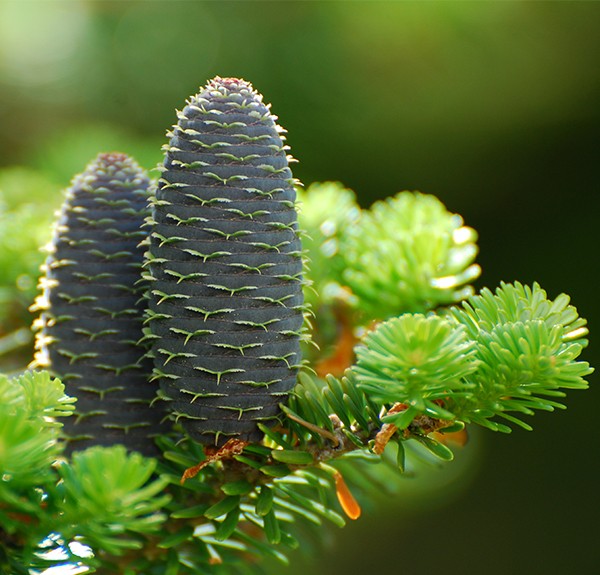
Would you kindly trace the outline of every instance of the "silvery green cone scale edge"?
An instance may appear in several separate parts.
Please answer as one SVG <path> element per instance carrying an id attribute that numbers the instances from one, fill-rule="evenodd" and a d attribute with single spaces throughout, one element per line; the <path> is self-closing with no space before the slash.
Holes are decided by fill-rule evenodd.
<path id="1" fill-rule="evenodd" d="M 216 77 L 186 103 L 164 149 L 165 158 L 152 211 L 146 269 L 150 283 L 147 322 L 152 343 L 154 375 L 174 420 L 180 422 L 193 439 L 206 444 L 221 445 L 230 437 L 253 442 L 261 439 L 258 422 L 271 422 L 280 414 L 280 406 L 296 383 L 297 370 L 301 361 L 299 343 L 303 323 L 302 268 L 302 249 L 297 230 L 295 181 L 291 172 L 282 130 L 258 93 L 244 80 Z"/>
<path id="2" fill-rule="evenodd" d="M 150 182 L 146 173 L 134 160 L 121 153 L 101 154 L 87 166 L 84 172 L 73 179 L 60 212 L 40 283 L 42 292 L 34 306 L 41 312 L 37 321 L 36 354 L 32 367 L 48 369 L 63 380 L 68 394 L 77 397 L 76 414 L 64 420 L 64 430 L 68 438 L 67 453 L 94 445 L 123 444 L 129 449 L 153 456 L 157 452 L 152 437 L 165 430 L 163 405 L 150 405 L 156 394 L 156 387 L 150 383 L 151 362 L 144 358 L 144 349 L 137 345 L 143 334 L 144 304 L 140 299 L 143 286 L 140 281 L 144 250 L 139 245 L 148 232 L 141 227 L 149 212 L 148 202 Z"/>

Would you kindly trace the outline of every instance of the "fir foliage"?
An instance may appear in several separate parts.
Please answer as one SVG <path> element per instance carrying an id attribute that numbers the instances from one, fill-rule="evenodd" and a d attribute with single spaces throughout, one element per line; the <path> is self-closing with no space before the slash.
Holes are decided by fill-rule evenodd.
<path id="1" fill-rule="evenodd" d="M 481 268 L 473 262 L 477 253 L 475 230 L 464 225 L 460 215 L 449 213 L 436 197 L 419 193 L 403 192 L 391 198 L 377 202 L 368 210 L 363 212 L 357 224 L 348 229 L 348 239 L 345 245 L 343 281 L 357 298 L 356 306 L 367 319 L 376 320 L 386 319 L 405 312 L 421 312 L 457 302 L 473 292 L 469 284 L 479 276 Z"/>
<path id="2" fill-rule="evenodd" d="M 308 300 L 319 315 L 325 305 L 330 305 L 340 294 L 340 289 L 343 283 L 344 262 L 348 232 L 360 219 L 361 211 L 353 191 L 336 182 L 313 183 L 305 190 L 297 189 L 299 209 L 298 219 L 304 234 L 302 243 L 307 255 L 308 276 L 312 283 L 312 290 L 306 290 Z"/>
<path id="3" fill-rule="evenodd" d="M 73 413 L 75 399 L 65 395 L 64 385 L 46 372 L 28 372 L 17 378 L 0 377 L 0 468 L 2 472 L 0 483 L 0 573 L 29 573 L 29 569 L 81 561 L 70 549 L 69 543 L 75 540 L 96 550 L 100 554 L 118 556 L 128 549 L 141 548 L 150 533 L 157 533 L 166 516 L 158 511 L 168 503 L 169 496 L 163 492 L 168 480 L 163 477 L 155 477 L 156 460 L 143 458 L 139 453 L 127 453 L 123 446 L 95 447 L 74 454 L 71 463 L 61 458 L 65 444 L 58 441 L 63 418 Z M 92 566 L 101 564 L 102 558 L 89 556 L 86 561 Z M 58 559 L 51 551 L 59 552 Z"/>
<path id="4" fill-rule="evenodd" d="M 349 320 L 350 304 L 353 298 L 352 294 L 344 285 L 343 279 L 345 246 L 348 231 L 359 221 L 361 211 L 353 191 L 336 182 L 313 183 L 306 190 L 297 188 L 299 210 L 298 219 L 302 234 L 302 244 L 305 255 L 304 264 L 304 275 L 307 288 L 305 292 L 305 301 L 312 313 L 310 317 L 311 333 L 310 345 L 305 345 L 303 351 L 309 362 L 314 362 L 331 351 L 331 346 L 335 343 L 341 324 Z"/>
<path id="5" fill-rule="evenodd" d="M 53 417 L 64 416 L 73 410 L 74 399 L 66 397 L 62 383 L 45 373 L 28 373 L 13 380 L 5 376 L 0 376 L 0 468 L 2 472 L 0 479 L 0 573 L 26 573 L 28 565 L 36 548 L 49 532 L 46 494 L 44 490 L 54 488 L 56 478 L 52 465 L 60 455 L 59 426 Z"/>
<path id="6" fill-rule="evenodd" d="M 30 321 L 29 315 L 25 318 L 26 311 L 36 294 L 36 280 L 44 257 L 39 248 L 49 241 L 51 225 L 54 211 L 60 202 L 56 201 L 55 185 L 40 174 L 23 168 L 13 167 L 0 170 L 0 259 L 0 318 L 4 330 Z"/>
<path id="7" fill-rule="evenodd" d="M 557 399 L 564 397 L 564 389 L 585 389 L 588 385 L 584 378 L 593 371 L 587 362 L 577 359 L 588 343 L 586 321 L 578 315 L 576 308 L 569 304 L 569 297 L 563 293 L 554 300 L 548 299 L 546 292 L 535 282 L 531 287 L 518 283 L 512 284 L 503 283 L 493 294 L 487 287 L 479 295 L 469 298 L 462 306 L 450 309 L 451 316 L 467 329 L 469 336 L 476 344 L 476 355 L 480 367 L 467 379 L 474 387 L 472 394 L 456 401 L 455 412 L 467 422 L 473 422 L 499 431 L 510 431 L 509 426 L 491 420 L 495 415 L 526 429 L 532 429 L 520 417 L 533 414 L 535 410 L 551 411 L 565 406 Z M 507 413 L 516 412 L 517 416 Z"/>
<path id="8" fill-rule="evenodd" d="M 168 482 L 164 476 L 151 480 L 157 460 L 144 458 L 138 453 L 127 454 L 125 447 L 118 445 L 108 448 L 97 446 L 73 454 L 71 464 L 59 464 L 58 471 L 61 480 L 60 489 L 62 497 L 61 535 L 67 540 L 78 538 L 91 547 L 112 555 L 119 555 L 128 549 L 141 549 L 144 542 L 138 538 L 140 534 L 157 533 L 166 518 L 166 514 L 158 512 L 171 498 L 163 492 Z"/>
<path id="9" fill-rule="evenodd" d="M 468 339 L 465 331 L 445 318 L 438 316 L 425 317 L 421 314 L 405 314 L 384 322 L 365 337 L 362 345 L 357 348 L 357 362 L 352 371 L 358 385 L 370 397 L 381 405 L 398 402 L 409 405 L 409 409 L 395 417 L 403 417 L 402 429 L 416 416 L 424 413 L 441 419 L 448 418 L 450 414 L 439 405 L 449 394 L 456 398 L 468 394 L 471 386 L 467 377 L 477 369 L 475 342 Z"/>

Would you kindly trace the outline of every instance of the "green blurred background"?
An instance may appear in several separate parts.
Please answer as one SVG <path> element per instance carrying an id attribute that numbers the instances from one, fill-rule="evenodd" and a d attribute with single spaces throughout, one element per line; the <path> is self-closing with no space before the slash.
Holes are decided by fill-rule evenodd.
<path id="1" fill-rule="evenodd" d="M 49 239 L 48 225 L 69 179 L 100 151 L 127 151 L 150 169 L 160 161 L 164 134 L 187 97 L 213 75 L 245 77 L 262 93 L 289 132 L 288 142 L 299 161 L 295 174 L 306 183 L 337 179 L 356 191 L 363 205 L 406 188 L 434 194 L 480 233 L 482 276 L 476 287 L 495 286 L 502 280 L 539 281 L 552 298 L 565 290 L 590 324 L 593 341 L 584 358 L 600 366 L 600 308 L 597 294 L 600 197 L 598 170 L 600 155 L 600 4 L 592 2 L 304 2 L 56 1 L 0 0 L 0 361 L 6 369 L 18 368 L 30 354 L 27 308 L 35 292 L 35 272 L 42 258 L 36 247 Z M 326 532 L 324 551 L 295 556 L 291 569 L 275 568 L 273 572 L 355 575 L 380 571 L 395 573 L 424 572 L 506 574 L 596 572 L 600 563 L 598 516 L 599 437 L 594 405 L 600 400 L 597 377 L 591 376 L 592 390 L 569 395 L 567 412 L 536 415 L 534 432 L 515 431 L 512 436 L 477 434 L 449 468 L 406 481 L 405 496 L 366 507 L 364 517 L 341 532 Z"/>

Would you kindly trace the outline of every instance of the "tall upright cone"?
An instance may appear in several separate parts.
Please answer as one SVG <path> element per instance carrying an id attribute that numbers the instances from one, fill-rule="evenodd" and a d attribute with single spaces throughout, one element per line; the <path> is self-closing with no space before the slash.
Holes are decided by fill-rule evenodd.
<path id="1" fill-rule="evenodd" d="M 175 420 L 180 421 L 192 438 L 205 444 L 222 445 L 229 437 L 252 442 L 261 438 L 256 422 L 266 422 L 278 416 L 279 406 L 294 385 L 300 360 L 299 340 L 303 321 L 302 262 L 295 207 L 295 187 L 280 127 L 259 94 L 245 80 L 216 77 L 186 103 L 171 134 L 154 204 L 147 266 L 150 280 L 149 324 L 153 340 L 154 373 Z"/>
<path id="2" fill-rule="evenodd" d="M 76 415 L 65 419 L 65 432 L 70 439 L 67 450 L 71 451 L 94 445 L 121 443 L 144 454 L 154 454 L 156 449 L 151 437 L 165 428 L 163 407 L 149 406 L 156 394 L 155 386 L 150 383 L 151 360 L 143 358 L 144 350 L 136 344 L 141 339 L 144 316 L 141 277 L 143 250 L 138 244 L 149 233 L 140 227 L 148 215 L 149 178 L 136 162 L 123 153 L 100 154 L 71 184 L 59 216 L 41 284 L 43 292 L 35 305 L 41 314 L 35 325 L 38 329 L 34 367 L 48 368 L 63 380 L 68 394 L 77 397 Z"/>

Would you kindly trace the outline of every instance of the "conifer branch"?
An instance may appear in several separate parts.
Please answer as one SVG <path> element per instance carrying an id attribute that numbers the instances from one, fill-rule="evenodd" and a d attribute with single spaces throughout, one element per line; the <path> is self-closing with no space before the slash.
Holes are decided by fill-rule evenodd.
<path id="1" fill-rule="evenodd" d="M 282 130 L 258 93 L 244 80 L 216 78 L 187 102 L 165 148 L 165 162 L 149 212 L 145 203 L 151 184 L 139 166 L 122 154 L 101 155 L 72 185 L 56 231 L 41 288 L 37 367 L 48 367 L 64 382 L 45 371 L 29 371 L 16 378 L 0 377 L 0 572 L 23 574 L 57 564 L 75 564 L 106 573 L 222 574 L 259 572 L 261 557 L 286 562 L 286 551 L 297 548 L 306 535 L 299 525 L 341 525 L 360 516 L 360 501 L 396 481 L 418 458 L 441 464 L 454 458 L 444 435 L 475 424 L 497 431 L 511 431 L 507 423 L 530 429 L 524 418 L 539 410 L 562 408 L 566 389 L 586 389 L 591 366 L 578 358 L 587 344 L 587 325 L 563 293 L 552 301 L 539 285 L 506 284 L 474 295 L 470 284 L 478 275 L 476 233 L 432 196 L 407 192 L 361 210 L 352 191 L 330 182 L 297 192 L 303 209 L 296 224 L 295 187 Z M 89 448 L 64 443 L 81 429 Z M 143 264 L 139 241 L 147 253 Z"/>

